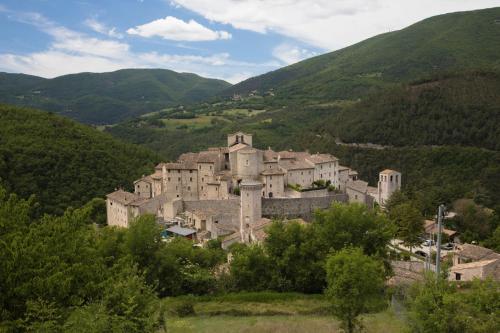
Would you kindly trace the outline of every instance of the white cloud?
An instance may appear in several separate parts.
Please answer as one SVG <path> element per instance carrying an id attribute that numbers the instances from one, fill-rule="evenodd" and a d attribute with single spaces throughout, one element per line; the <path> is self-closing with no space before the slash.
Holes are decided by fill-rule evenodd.
<path id="1" fill-rule="evenodd" d="M 377 34 L 401 28 L 428 17 L 448 12 L 477 9 L 498 6 L 498 0 L 422 0 L 416 1 L 398 0 L 250 0 L 168 0 L 173 3 L 195 12 L 212 21 L 229 24 L 236 28 L 265 33 L 270 31 L 294 38 L 321 48 L 332 50 L 347 46 Z"/>
<path id="2" fill-rule="evenodd" d="M 313 56 L 317 55 L 317 53 L 308 50 L 288 43 L 283 43 L 275 47 L 272 52 L 273 56 L 281 61 L 286 65 L 292 64 Z"/>
<path id="3" fill-rule="evenodd" d="M 54 23 L 39 14 L 33 13 L 16 13 L 11 17 L 18 21 L 33 25 L 53 38 L 47 50 L 25 54 L 0 53 L 0 71 L 30 74 L 49 78 L 79 72 L 104 72 L 127 68 L 167 68 L 179 72 L 190 72 L 206 77 L 223 79 L 232 83 L 277 68 L 280 64 L 276 62 L 255 63 L 238 61 L 232 59 L 228 53 L 219 53 L 206 56 L 183 54 L 165 54 L 154 52 L 134 52 L 127 43 L 114 40 L 94 38 L 82 33 L 74 31 Z"/>
<path id="4" fill-rule="evenodd" d="M 231 39 L 231 34 L 225 31 L 215 31 L 208 28 L 191 19 L 187 22 L 172 16 L 168 16 L 162 19 L 158 19 L 145 24 L 128 29 L 126 33 L 133 35 L 137 35 L 148 38 L 157 36 L 168 40 L 183 41 L 209 41 L 221 39 Z"/>
<path id="5" fill-rule="evenodd" d="M 101 34 L 106 35 L 112 38 L 116 38 L 121 39 L 124 37 L 123 34 L 119 33 L 115 27 L 110 28 L 103 23 L 93 18 L 90 18 L 86 20 L 85 19 L 84 24 L 93 30 Z"/>

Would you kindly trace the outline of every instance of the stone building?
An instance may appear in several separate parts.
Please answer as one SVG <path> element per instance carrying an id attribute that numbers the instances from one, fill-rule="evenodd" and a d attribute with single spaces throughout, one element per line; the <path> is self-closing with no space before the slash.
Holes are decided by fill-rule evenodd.
<path id="1" fill-rule="evenodd" d="M 196 153 L 184 153 L 176 161 L 158 164 L 153 174 L 145 176 L 134 182 L 134 193 L 129 193 L 122 190 L 115 191 L 107 196 L 107 216 L 109 225 L 127 227 L 134 218 L 142 214 L 152 214 L 165 223 L 172 221 L 183 221 L 183 226 L 196 230 L 198 239 L 208 239 L 228 235 L 224 240 L 225 245 L 235 241 L 256 241 L 262 237 L 262 233 L 272 217 L 299 218 L 310 219 L 315 209 L 323 209 L 329 207 L 333 201 L 346 201 L 357 202 L 372 206 L 374 201 L 385 200 L 401 185 L 401 174 L 395 171 L 386 170 L 381 173 L 378 188 L 371 187 L 365 182 L 358 179 L 355 171 L 339 165 L 337 158 L 329 154 L 287 151 L 274 151 L 270 148 L 263 150 L 253 147 L 253 139 L 251 134 L 239 132 L 227 135 L 227 147 L 215 147 Z M 326 185 L 318 188 L 317 183 Z"/>
<path id="2" fill-rule="evenodd" d="M 492 278 L 500 282 L 500 255 L 492 250 L 479 246 L 471 244 L 462 244 L 457 246 L 453 258 L 453 265 L 450 269 L 448 279 L 452 281 L 470 281 L 476 278 L 481 279 Z"/>

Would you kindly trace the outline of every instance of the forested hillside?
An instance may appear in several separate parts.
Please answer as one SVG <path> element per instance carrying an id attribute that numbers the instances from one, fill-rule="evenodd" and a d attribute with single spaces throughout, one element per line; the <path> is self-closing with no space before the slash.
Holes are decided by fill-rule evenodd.
<path id="1" fill-rule="evenodd" d="M 127 69 L 108 73 L 82 73 L 62 76 L 51 79 L 45 79 L 29 75 L 0 73 L 0 102 L 38 108 L 49 111 L 56 112 L 85 123 L 98 124 L 108 124 L 177 104 L 198 102 L 208 98 L 231 85 L 223 80 L 207 79 L 191 73 L 177 73 L 173 71 L 161 69 Z"/>
<path id="2" fill-rule="evenodd" d="M 353 99 L 393 83 L 405 82 L 436 72 L 467 68 L 499 68 L 500 36 L 500 7 L 474 11 L 454 13 L 437 16 L 427 19 L 401 30 L 383 34 L 337 51 L 318 56 L 242 82 L 226 90 L 226 95 L 237 93 L 247 93 L 255 89 L 262 93 L 273 88 L 277 98 L 281 103 L 298 102 L 308 103 L 323 100 Z"/>
<path id="3" fill-rule="evenodd" d="M 120 142 L 108 135 L 60 116 L 36 110 L 0 105 L 0 182 L 7 190 L 26 198 L 34 194 L 39 205 L 40 212 L 61 214 L 68 206 L 79 207 L 96 196 L 102 196 L 120 185 L 129 187 L 131 182 L 143 174 L 151 171 L 158 158 L 154 153 L 144 148 Z"/>
<path id="4" fill-rule="evenodd" d="M 343 109 L 338 116 L 326 126 L 332 134 L 347 142 L 373 143 L 396 146 L 447 145 L 475 146 L 500 151 L 500 74 L 496 72 L 475 71 L 431 77 L 414 82 L 408 85 L 401 85 L 367 97 L 360 102 Z"/>

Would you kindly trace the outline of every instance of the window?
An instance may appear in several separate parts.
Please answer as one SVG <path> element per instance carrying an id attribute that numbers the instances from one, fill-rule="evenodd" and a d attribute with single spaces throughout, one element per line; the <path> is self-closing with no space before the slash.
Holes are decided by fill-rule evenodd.
<path id="1" fill-rule="evenodd" d="M 205 187 L 201 186 L 201 190 L 205 189 L 203 188 Z"/>
<path id="2" fill-rule="evenodd" d="M 199 164 L 199 170 L 203 169 L 202 168 L 201 164 L 200 166 Z"/>
<path id="3" fill-rule="evenodd" d="M 397 183 L 398 181 L 399 176 L 398 175 L 395 176 L 396 178 L 395 177 L 396 181 Z"/>
<path id="4" fill-rule="evenodd" d="M 269 187 L 272 188 L 272 184 L 269 184 Z"/>
<path id="5" fill-rule="evenodd" d="M 179 178 L 178 176 L 178 182 L 182 181 L 181 180 L 180 176 Z"/>
<path id="6" fill-rule="evenodd" d="M 181 170 L 178 170 L 178 173 L 181 173 Z"/>
<path id="7" fill-rule="evenodd" d="M 358 195 L 356 193 L 355 198 L 356 199 L 358 199 Z"/>
<path id="8" fill-rule="evenodd" d="M 190 182 L 192 182 L 192 177 L 190 177 Z"/>
<path id="9" fill-rule="evenodd" d="M 460 281 L 461 279 L 461 275 L 463 274 L 459 273 L 455 273 L 455 280 Z"/>
<path id="10" fill-rule="evenodd" d="M 210 170 L 212 170 L 212 165 L 210 165 Z"/>
<path id="11" fill-rule="evenodd" d="M 169 176 L 168 179 L 169 183 L 171 180 L 171 178 Z"/>
<path id="12" fill-rule="evenodd" d="M 323 169 L 323 165 L 321 165 L 320 167 L 321 171 Z"/>
<path id="13" fill-rule="evenodd" d="M 187 189 L 188 189 L 189 192 L 191 189 L 191 187 L 189 185 Z"/>
<path id="14" fill-rule="evenodd" d="M 189 170 L 189 173 L 192 173 L 192 170 Z"/>
<path id="15" fill-rule="evenodd" d="M 391 174 L 390 178 L 390 182 L 394 181 L 393 180 L 393 176 Z"/>
<path id="16" fill-rule="evenodd" d="M 202 177 L 201 181 L 204 182 L 204 178 Z"/>
<path id="17" fill-rule="evenodd" d="M 247 159 L 245 163 L 246 165 L 247 167 L 249 165 L 249 161 Z"/>
<path id="18" fill-rule="evenodd" d="M 140 185 L 138 183 L 137 187 L 140 188 Z"/>
<path id="19" fill-rule="evenodd" d="M 303 172 L 301 172 L 301 175 L 303 175 Z"/>

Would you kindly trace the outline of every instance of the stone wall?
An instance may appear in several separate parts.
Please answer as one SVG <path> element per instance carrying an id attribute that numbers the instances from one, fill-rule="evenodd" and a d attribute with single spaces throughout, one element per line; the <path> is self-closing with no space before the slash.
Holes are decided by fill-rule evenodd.
<path id="1" fill-rule="evenodd" d="M 185 201 L 183 203 L 183 210 L 196 211 L 211 211 L 216 212 L 216 215 L 231 216 L 232 221 L 230 222 L 232 226 L 239 228 L 240 222 L 240 201 L 239 197 L 237 198 L 233 198 L 226 200 L 207 200 Z M 229 221 L 223 221 L 226 223 Z"/>
<path id="2" fill-rule="evenodd" d="M 311 220 L 313 216 L 314 211 L 318 209 L 325 209 L 330 207 L 333 202 L 347 202 L 347 196 L 344 194 L 336 194 L 323 197 L 299 198 L 262 198 L 262 216 L 271 218 L 275 217 L 298 218 L 302 218 L 306 220 Z"/>

